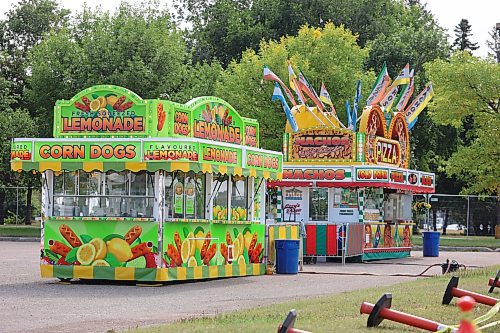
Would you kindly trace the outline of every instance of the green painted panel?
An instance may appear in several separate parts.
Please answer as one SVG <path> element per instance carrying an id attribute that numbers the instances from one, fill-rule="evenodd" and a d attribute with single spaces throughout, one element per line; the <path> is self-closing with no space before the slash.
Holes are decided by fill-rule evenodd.
<path id="1" fill-rule="evenodd" d="M 317 225 L 316 228 L 316 253 L 319 257 L 320 256 L 326 255 L 326 234 L 327 226 L 325 225 Z"/>

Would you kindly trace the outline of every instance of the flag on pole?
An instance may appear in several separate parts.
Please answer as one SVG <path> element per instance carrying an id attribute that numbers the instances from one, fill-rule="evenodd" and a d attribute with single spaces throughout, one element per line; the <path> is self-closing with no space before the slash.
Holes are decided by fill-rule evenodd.
<path id="1" fill-rule="evenodd" d="M 287 96 L 291 103 L 292 103 L 294 107 L 296 104 L 295 100 L 291 92 L 288 88 L 276 74 L 274 74 L 265 64 L 264 68 L 263 75 L 264 80 L 267 80 L 274 81 L 280 84 L 283 89 L 284 89 Z"/>
<path id="2" fill-rule="evenodd" d="M 352 112 L 353 130 L 354 131 L 356 131 L 357 116 L 358 110 L 359 102 L 361 98 L 361 82 L 359 79 L 357 83 L 356 91 L 354 99 L 354 103 Z"/>
<path id="3" fill-rule="evenodd" d="M 392 86 L 402 85 L 405 84 L 409 84 L 410 80 L 410 68 L 408 63 L 407 63 L 400 73 L 394 80 L 391 85 Z"/>
<path id="4" fill-rule="evenodd" d="M 404 109 L 412 95 L 413 95 L 414 89 L 414 76 L 413 78 L 414 73 L 413 68 L 410 73 L 410 79 L 409 84 L 406 85 L 400 95 L 396 103 L 396 108 L 397 112 L 404 110 Z"/>
<path id="5" fill-rule="evenodd" d="M 388 89 L 387 93 L 384 96 L 380 102 L 379 101 L 380 106 L 384 107 L 385 111 L 385 112 L 389 112 L 393 104 L 397 97 L 398 92 L 398 88 L 399 89 L 397 85 L 391 85 Z"/>
<path id="6" fill-rule="evenodd" d="M 322 81 L 320 91 L 319 98 L 322 102 L 330 106 L 331 109 L 334 114 L 336 114 L 336 110 L 335 109 L 332 101 L 330 95 L 327 90 L 326 87 Z"/>
<path id="7" fill-rule="evenodd" d="M 292 89 L 296 94 L 298 98 L 300 104 L 304 104 L 305 105 L 306 100 L 301 91 L 297 82 L 297 78 L 294 72 L 290 62 L 289 62 L 288 66 L 289 78 L 289 84 Z"/>
<path id="8" fill-rule="evenodd" d="M 417 118 L 420 113 L 425 107 L 434 95 L 432 84 L 433 83 L 429 82 L 419 95 L 415 98 L 404 112 L 404 116 L 406 117 L 408 124 L 410 124 Z"/>
<path id="9" fill-rule="evenodd" d="M 412 129 L 418 120 L 418 117 L 416 117 L 412 122 L 408 124 L 408 129 L 409 131 L 412 130 Z"/>
<path id="10" fill-rule="evenodd" d="M 272 97 L 272 101 L 275 101 L 276 99 L 280 100 L 281 103 L 286 116 L 289 123 L 293 131 L 296 132 L 298 131 L 298 126 L 292 113 L 286 101 L 278 83 L 275 83 L 275 85 Z"/>
<path id="11" fill-rule="evenodd" d="M 348 124 L 347 128 L 350 130 L 354 131 L 354 127 L 355 125 L 353 123 L 351 110 L 349 100 L 346 100 L 346 110 L 348 122 Z"/>
<path id="12" fill-rule="evenodd" d="M 298 79 L 299 87 L 318 107 L 322 112 L 325 108 L 324 104 L 322 103 L 314 89 L 305 76 L 301 71 L 299 67 L 299 75 Z"/>
<path id="13" fill-rule="evenodd" d="M 372 90 L 366 101 L 367 106 L 372 105 L 377 103 L 382 99 L 383 95 L 383 94 L 389 85 L 390 83 L 390 78 L 387 71 L 387 67 L 385 62 L 384 61 L 383 67 L 377 78 L 377 79 L 372 88 Z"/>

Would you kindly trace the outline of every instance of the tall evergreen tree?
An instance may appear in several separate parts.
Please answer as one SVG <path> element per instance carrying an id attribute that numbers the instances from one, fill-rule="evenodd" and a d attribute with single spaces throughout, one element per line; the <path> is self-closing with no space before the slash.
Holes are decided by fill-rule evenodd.
<path id="1" fill-rule="evenodd" d="M 479 47 L 477 43 L 473 43 L 470 39 L 471 35 L 472 37 L 471 26 L 467 19 L 462 19 L 458 25 L 456 26 L 454 30 L 456 38 L 452 46 L 452 49 L 457 50 L 470 52 L 478 49 Z"/>
<path id="2" fill-rule="evenodd" d="M 490 36 L 492 40 L 487 41 L 488 48 L 493 52 L 493 56 L 497 59 L 497 63 L 500 63 L 500 23 L 497 23 L 492 29 L 489 33 Z"/>

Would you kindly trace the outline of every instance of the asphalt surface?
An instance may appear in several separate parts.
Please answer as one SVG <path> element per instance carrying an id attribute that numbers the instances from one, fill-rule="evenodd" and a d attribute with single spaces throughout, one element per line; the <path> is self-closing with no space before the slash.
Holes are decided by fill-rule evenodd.
<path id="1" fill-rule="evenodd" d="M 0 332 L 106 332 L 110 330 L 120 331 L 139 326 L 155 325 L 182 319 L 238 310 L 243 308 L 359 289 L 362 286 L 388 286 L 399 282 L 415 280 L 415 276 L 390 276 L 400 274 L 417 275 L 430 265 L 443 262 L 446 258 L 453 259 L 470 267 L 488 266 L 500 263 L 500 253 L 441 252 L 439 258 L 423 258 L 420 251 L 413 253 L 411 258 L 389 260 L 366 264 L 352 263 L 343 266 L 339 263 L 322 263 L 304 266 L 304 274 L 248 277 L 170 284 L 159 287 L 147 287 L 109 282 L 59 284 L 56 279 L 40 279 L 38 262 L 39 243 L 27 242 L 0 242 L 0 306 L 1 312 Z M 441 274 L 441 267 L 434 267 L 425 274 Z"/>

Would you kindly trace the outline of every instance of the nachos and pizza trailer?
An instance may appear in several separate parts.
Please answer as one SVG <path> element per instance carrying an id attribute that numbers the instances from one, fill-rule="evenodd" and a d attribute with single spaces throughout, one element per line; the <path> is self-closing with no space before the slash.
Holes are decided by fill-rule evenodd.
<path id="1" fill-rule="evenodd" d="M 433 193 L 435 188 L 435 174 L 408 169 L 410 146 L 407 120 L 402 113 L 396 113 L 386 121 L 388 116 L 378 104 L 365 108 L 361 116 L 359 130 L 354 131 L 334 126 L 315 126 L 315 120 L 308 112 L 321 116 L 316 108 L 294 108 L 293 111 L 299 130 L 293 132 L 287 123 L 283 146 L 284 163 L 282 180 L 270 182 L 269 186 L 276 189 L 278 206 L 278 221 L 283 223 L 304 222 L 306 234 L 303 244 L 304 257 L 345 257 L 361 256 L 363 260 L 409 257 L 411 251 L 412 217 L 412 195 L 419 193 Z"/>
<path id="2" fill-rule="evenodd" d="M 162 100 L 145 100 L 127 89 L 109 85 L 87 88 L 69 100 L 58 101 L 54 108 L 54 139 L 13 139 L 10 164 L 14 171 L 41 172 L 42 182 L 42 210 L 40 266 L 42 277 L 151 281 L 166 281 L 264 274 L 266 257 L 264 211 L 266 180 L 281 178 L 283 154 L 259 149 L 259 125 L 255 120 L 242 117 L 226 102 L 214 97 L 200 97 L 183 104 Z"/>

